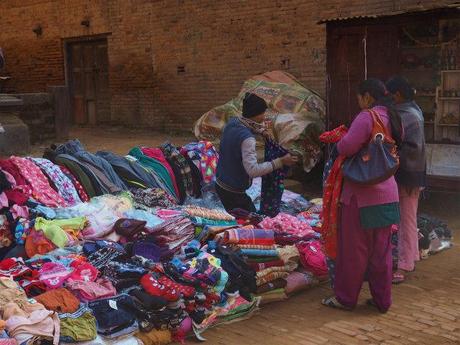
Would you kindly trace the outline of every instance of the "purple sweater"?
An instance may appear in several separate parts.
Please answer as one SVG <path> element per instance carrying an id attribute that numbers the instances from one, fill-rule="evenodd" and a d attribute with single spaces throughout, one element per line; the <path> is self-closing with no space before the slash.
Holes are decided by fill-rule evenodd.
<path id="1" fill-rule="evenodd" d="M 388 179 L 378 184 L 372 185 L 362 185 L 351 182 L 345 179 L 341 197 L 341 202 L 345 204 L 349 205 L 352 197 L 356 198 L 358 207 L 363 207 L 398 202 L 399 200 L 397 185 L 393 176 Z M 368 111 L 362 111 L 357 116 L 352 123 L 348 133 L 337 143 L 338 152 L 342 155 L 349 157 L 355 154 L 368 143 L 372 130 L 373 121 L 371 116 Z M 391 131 L 389 123 L 389 118 L 386 107 L 379 106 L 372 108 L 379 113 L 385 126 Z"/>

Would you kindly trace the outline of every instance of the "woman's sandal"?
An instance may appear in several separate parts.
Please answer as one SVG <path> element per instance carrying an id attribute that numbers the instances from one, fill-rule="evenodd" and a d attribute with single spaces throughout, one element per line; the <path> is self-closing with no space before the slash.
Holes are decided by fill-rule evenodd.
<path id="1" fill-rule="evenodd" d="M 337 309 L 343 309 L 341 310 L 351 311 L 352 309 L 352 308 L 345 306 L 340 303 L 335 296 L 331 296 L 322 300 L 322 304 L 325 306 Z"/>
<path id="2" fill-rule="evenodd" d="M 374 299 L 370 298 L 372 299 L 368 299 L 366 302 L 367 305 L 375 308 L 379 310 L 379 312 L 383 314 L 387 312 L 389 310 L 381 310 L 378 306 L 374 300 Z"/>
<path id="3" fill-rule="evenodd" d="M 405 281 L 405 277 L 403 273 L 399 272 L 394 272 L 393 274 L 392 283 L 395 284 L 399 284 L 404 282 Z"/>

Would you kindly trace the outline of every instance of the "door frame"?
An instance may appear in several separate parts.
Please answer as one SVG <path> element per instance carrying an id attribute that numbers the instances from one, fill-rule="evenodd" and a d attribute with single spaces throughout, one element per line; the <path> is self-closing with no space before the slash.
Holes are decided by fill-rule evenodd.
<path id="1" fill-rule="evenodd" d="M 101 34 L 92 35 L 88 36 L 80 36 L 61 39 L 63 49 L 64 63 L 64 69 L 65 85 L 68 87 L 70 100 L 71 112 L 71 125 L 74 125 L 75 123 L 74 101 L 72 96 L 73 92 L 72 81 L 72 62 L 70 50 L 71 45 L 75 43 L 90 42 L 105 41 L 107 42 L 107 46 L 108 64 L 109 62 L 109 56 L 108 52 L 109 46 L 109 36 L 111 36 L 111 33 L 103 33 Z M 110 83 L 110 76 L 109 77 L 109 85 Z M 110 68 L 108 72 L 110 74 Z M 110 84 L 109 86 L 108 86 L 110 91 Z"/>

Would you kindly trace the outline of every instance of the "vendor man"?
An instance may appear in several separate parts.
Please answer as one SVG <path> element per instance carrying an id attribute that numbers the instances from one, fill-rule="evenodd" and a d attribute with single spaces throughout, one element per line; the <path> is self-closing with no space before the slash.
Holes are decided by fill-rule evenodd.
<path id="1" fill-rule="evenodd" d="M 247 92 L 243 100 L 242 116 L 230 119 L 223 131 L 221 139 L 219 159 L 217 167 L 216 182 L 216 191 L 227 212 L 238 208 L 253 212 L 257 211 L 251 199 L 245 192 L 251 185 L 253 178 L 263 176 L 283 167 L 284 166 L 292 166 L 297 162 L 297 158 L 288 154 L 280 158 L 268 162 L 258 163 L 256 149 L 256 140 L 255 135 L 265 133 L 266 129 L 263 124 L 264 120 L 264 116 L 267 106 L 265 100 L 253 94 Z"/>

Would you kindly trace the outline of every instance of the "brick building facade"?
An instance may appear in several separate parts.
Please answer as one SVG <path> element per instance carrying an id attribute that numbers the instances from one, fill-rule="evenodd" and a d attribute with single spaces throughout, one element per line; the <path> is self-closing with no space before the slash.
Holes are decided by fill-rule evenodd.
<path id="1" fill-rule="evenodd" d="M 106 40 L 108 63 L 109 116 L 105 120 L 113 123 L 148 126 L 162 130 L 175 129 L 189 129 L 194 121 L 206 111 L 227 101 L 237 93 L 246 78 L 262 72 L 279 69 L 286 70 L 296 76 L 307 86 L 324 95 L 326 82 L 326 27 L 316 23 L 323 18 L 388 14 L 423 7 L 439 6 L 456 2 L 448 0 L 299 0 L 106 0 L 2 0 L 0 4 L 0 45 L 5 51 L 8 66 L 3 73 L 12 76 L 6 87 L 8 91 L 23 93 L 45 91 L 48 85 L 64 85 L 69 78 L 67 45 L 82 38 L 94 37 Z"/>

